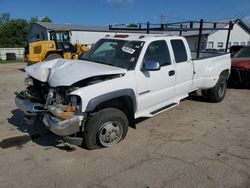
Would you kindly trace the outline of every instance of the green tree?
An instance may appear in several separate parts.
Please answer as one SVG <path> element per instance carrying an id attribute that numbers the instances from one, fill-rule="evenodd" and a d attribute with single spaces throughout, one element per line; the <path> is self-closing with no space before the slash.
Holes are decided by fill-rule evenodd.
<path id="1" fill-rule="evenodd" d="M 47 16 L 46 16 L 41 19 L 40 19 L 36 16 L 37 17 L 33 17 L 28 21 L 27 21 L 23 19 L 11 19 L 11 17 L 10 13 L 4 13 L 0 15 L 0 48 L 3 47 L 24 47 L 27 40 L 27 35 L 30 27 L 32 23 L 39 21 L 44 22 L 52 22 L 52 20 Z"/>
<path id="2" fill-rule="evenodd" d="M 10 13 L 4 13 L 0 15 L 0 25 L 1 25 L 9 21 L 10 19 Z"/>
<path id="3" fill-rule="evenodd" d="M 29 29 L 29 25 L 27 21 L 23 19 L 13 19 L 1 25 L 0 30 L 0 47 L 24 47 L 27 35 Z"/>
<path id="4" fill-rule="evenodd" d="M 39 21 L 44 22 L 50 22 L 51 24 L 52 20 L 52 18 L 51 20 L 48 16 L 46 16 Z"/>
<path id="5" fill-rule="evenodd" d="M 37 22 L 39 22 L 39 20 L 37 16 L 35 17 L 31 17 L 30 22 L 29 20 L 30 24 Z"/>
<path id="6" fill-rule="evenodd" d="M 52 20 L 53 19 L 51 19 L 47 16 L 46 16 L 42 18 L 38 18 L 37 16 L 35 17 L 31 17 L 30 22 L 31 24 L 35 22 L 50 22 L 51 24 Z"/>

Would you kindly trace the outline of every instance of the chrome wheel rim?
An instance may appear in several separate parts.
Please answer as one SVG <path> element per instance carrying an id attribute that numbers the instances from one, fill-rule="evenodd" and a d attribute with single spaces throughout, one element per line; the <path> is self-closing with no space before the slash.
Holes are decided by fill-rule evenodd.
<path id="1" fill-rule="evenodd" d="M 100 128 L 98 134 L 98 138 L 101 144 L 105 147 L 109 147 L 113 146 L 113 145 L 118 143 L 121 139 L 122 138 L 123 130 L 122 126 L 119 122 L 115 121 L 110 121 L 108 122 L 103 124 Z"/>

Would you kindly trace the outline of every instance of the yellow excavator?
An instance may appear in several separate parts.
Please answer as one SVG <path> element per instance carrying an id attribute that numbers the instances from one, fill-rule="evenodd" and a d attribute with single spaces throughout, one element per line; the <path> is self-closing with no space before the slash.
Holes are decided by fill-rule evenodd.
<path id="1" fill-rule="evenodd" d="M 50 31 L 50 40 L 39 41 L 30 43 L 26 46 L 25 51 L 25 59 L 28 64 L 31 64 L 43 61 L 53 60 L 54 59 L 61 58 L 74 59 L 78 59 L 78 56 L 85 52 L 86 52 L 90 49 L 86 46 L 88 45 L 81 44 L 77 44 L 73 45 L 70 41 L 70 31 L 58 31 L 52 30 L 54 31 Z"/>

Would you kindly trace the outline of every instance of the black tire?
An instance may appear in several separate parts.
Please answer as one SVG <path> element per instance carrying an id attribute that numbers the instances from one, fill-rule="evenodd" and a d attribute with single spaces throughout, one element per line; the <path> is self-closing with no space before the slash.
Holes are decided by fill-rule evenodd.
<path id="1" fill-rule="evenodd" d="M 84 141 L 83 146 L 84 144 L 87 149 L 93 150 L 91 149 L 96 149 L 102 147 L 111 147 L 116 144 L 120 142 L 123 138 L 124 139 L 127 133 L 128 129 L 128 125 L 129 125 L 127 116 L 121 111 L 115 108 L 105 108 L 96 113 L 91 117 L 90 117 L 85 126 L 84 131 Z M 115 140 L 111 142 L 107 141 L 107 144 L 106 141 L 105 143 L 103 138 L 107 139 L 107 137 L 112 139 L 116 138 Z M 118 132 L 113 132 L 114 129 L 116 131 Z M 121 131 L 117 131 L 118 129 Z"/>
<path id="2" fill-rule="evenodd" d="M 47 61 L 55 59 L 62 58 L 62 56 L 58 54 L 52 54 L 48 55 L 45 59 L 45 61 Z"/>
<path id="3" fill-rule="evenodd" d="M 225 78 L 224 77 L 220 77 L 215 87 L 211 89 L 207 90 L 208 100 L 212 102 L 221 102 L 224 98 L 226 94 L 227 82 Z"/>
<path id="4" fill-rule="evenodd" d="M 202 99 L 206 101 L 207 101 L 211 100 L 209 99 L 208 90 L 201 90 L 202 95 Z"/>

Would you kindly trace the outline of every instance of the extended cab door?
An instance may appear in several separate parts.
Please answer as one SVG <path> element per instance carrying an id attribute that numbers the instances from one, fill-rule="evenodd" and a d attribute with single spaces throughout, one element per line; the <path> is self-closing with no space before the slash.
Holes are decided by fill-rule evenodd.
<path id="1" fill-rule="evenodd" d="M 177 97 L 185 95 L 191 91 L 193 79 L 194 70 L 193 69 L 193 60 L 192 62 L 190 53 L 186 53 L 190 51 L 187 42 L 184 42 L 181 38 L 179 39 L 171 39 L 170 41 L 172 48 L 172 50 L 174 57 L 173 61 L 175 62 L 176 80 L 175 92 L 175 96 Z"/>
<path id="2" fill-rule="evenodd" d="M 138 92 L 138 110 L 140 111 L 154 106 L 162 102 L 170 99 L 174 97 L 175 75 L 175 70 L 174 66 L 171 61 L 169 50 L 168 46 L 165 40 L 158 40 L 150 43 L 147 48 L 143 57 L 141 69 L 136 72 Z M 146 61 L 159 62 L 160 66 L 160 70 L 152 71 L 144 70 L 143 65 Z"/>

